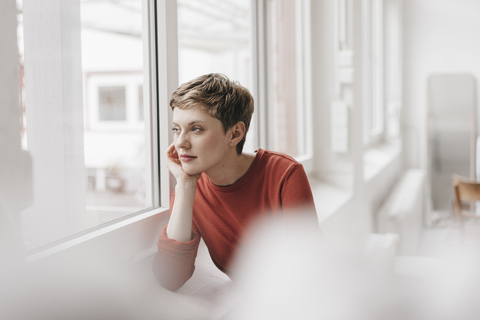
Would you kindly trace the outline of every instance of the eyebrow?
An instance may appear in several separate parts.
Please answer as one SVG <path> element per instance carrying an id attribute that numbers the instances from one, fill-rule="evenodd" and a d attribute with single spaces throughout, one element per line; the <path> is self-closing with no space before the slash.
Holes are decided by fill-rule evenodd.
<path id="1" fill-rule="evenodd" d="M 195 120 L 193 121 L 189 123 L 188 122 L 188 126 L 190 126 L 197 123 L 206 123 L 205 121 L 201 120 Z M 175 122 L 172 122 L 172 125 L 179 125 Z"/>

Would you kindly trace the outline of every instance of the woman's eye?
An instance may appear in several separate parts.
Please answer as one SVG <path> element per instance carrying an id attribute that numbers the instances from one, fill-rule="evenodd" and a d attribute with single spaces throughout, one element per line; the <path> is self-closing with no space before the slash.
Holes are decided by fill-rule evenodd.
<path id="1" fill-rule="evenodd" d="M 179 128 L 173 127 L 172 129 L 173 133 L 179 133 L 180 129 L 179 131 Z"/>
<path id="2" fill-rule="evenodd" d="M 192 130 L 193 132 L 197 132 L 201 131 L 201 128 L 199 127 L 193 127 Z"/>

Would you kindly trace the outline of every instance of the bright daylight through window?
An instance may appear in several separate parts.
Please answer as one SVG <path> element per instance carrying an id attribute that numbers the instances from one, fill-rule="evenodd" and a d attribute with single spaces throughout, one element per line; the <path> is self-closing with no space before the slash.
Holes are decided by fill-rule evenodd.
<path id="1" fill-rule="evenodd" d="M 267 0 L 267 28 L 265 52 L 268 58 L 266 62 L 267 78 L 267 103 L 268 107 L 267 111 L 268 125 L 267 123 L 268 148 L 277 151 L 299 158 L 310 152 L 307 139 L 309 131 L 308 117 L 309 107 L 309 95 L 307 69 L 306 64 L 308 60 L 306 47 L 308 35 L 304 26 L 306 22 L 305 2 L 290 0 L 281 1 Z"/>
<path id="2" fill-rule="evenodd" d="M 365 87 L 364 132 L 364 143 L 378 142 L 380 136 L 384 131 L 384 71 L 383 40 L 384 32 L 383 9 L 383 0 L 368 0 L 363 3 L 364 7 L 364 21 L 365 51 Z"/>
<path id="3" fill-rule="evenodd" d="M 34 205 L 23 213 L 22 228 L 27 248 L 31 249 L 88 229 L 158 206 L 158 183 L 152 153 L 157 152 L 151 138 L 157 134 L 152 119 L 152 87 L 153 72 L 150 63 L 151 32 L 154 27 L 149 18 L 149 0 L 91 1 L 38 1 L 17 0 L 18 14 L 18 39 L 22 104 L 23 145 L 33 157 Z"/>
<path id="4" fill-rule="evenodd" d="M 201 75 L 215 72 L 227 75 L 231 80 L 235 80 L 255 94 L 253 81 L 254 71 L 252 43 L 252 12 L 250 0 L 223 1 L 224 0 L 202 1 L 178 0 L 178 25 L 179 83 L 184 83 Z M 258 144 L 254 142 L 256 127 L 251 126 L 244 149 L 252 152 Z"/>

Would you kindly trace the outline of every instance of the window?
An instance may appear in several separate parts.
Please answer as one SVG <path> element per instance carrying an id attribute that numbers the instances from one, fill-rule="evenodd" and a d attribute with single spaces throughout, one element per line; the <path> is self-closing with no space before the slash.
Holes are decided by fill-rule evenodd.
<path id="1" fill-rule="evenodd" d="M 266 30 L 264 51 L 265 55 L 266 85 L 266 112 L 265 116 L 266 122 L 260 124 L 267 128 L 264 133 L 267 137 L 266 142 L 267 148 L 273 150 L 285 153 L 304 161 L 311 158 L 311 130 L 310 119 L 311 107 L 309 86 L 311 82 L 309 71 L 309 1 L 284 0 L 280 1 L 272 0 L 266 0 Z"/>
<path id="2" fill-rule="evenodd" d="M 363 2 L 364 8 L 363 16 L 364 20 L 364 35 L 365 39 L 364 60 L 365 71 L 364 82 L 364 141 L 368 146 L 373 143 L 390 139 L 396 139 L 399 135 L 399 128 L 401 100 L 401 6 L 397 0 L 367 0 Z"/>
<path id="3" fill-rule="evenodd" d="M 398 140 L 399 126 L 401 69 L 400 58 L 400 19 L 401 15 L 399 2 L 395 0 L 368 0 L 363 3 L 364 33 L 365 38 L 364 59 L 364 144 L 366 148 L 363 154 L 363 172 L 364 180 L 368 181 L 380 173 L 383 168 L 397 158 L 400 151 L 400 145 Z"/>
<path id="4" fill-rule="evenodd" d="M 398 0 L 389 0 L 385 2 L 385 48 L 386 52 L 385 61 L 385 88 L 386 114 L 386 123 L 387 137 L 390 139 L 398 138 L 400 134 L 400 111 L 402 103 L 401 98 L 402 61 L 401 56 L 401 7 Z"/>
<path id="5" fill-rule="evenodd" d="M 241 85 L 249 89 L 251 93 L 256 94 L 253 82 L 254 70 L 254 65 L 252 57 L 253 50 L 252 15 L 251 0 L 226 1 L 218 0 L 206 2 L 183 0 L 178 0 L 178 7 L 179 83 L 183 83 L 204 74 L 216 72 L 224 74 L 230 79 L 238 81 Z M 251 125 L 244 148 L 245 151 L 252 152 L 258 147 L 256 136 L 256 127 Z M 259 106 L 257 102 L 255 106 L 258 112 Z"/>
<path id="6" fill-rule="evenodd" d="M 180 84 L 205 73 L 216 72 L 224 73 L 231 79 L 237 80 L 251 91 L 254 97 L 256 108 L 244 150 L 251 152 L 259 146 L 291 155 L 304 162 L 311 158 L 310 95 L 309 52 L 309 22 L 308 15 L 309 1 L 297 0 L 270 0 L 254 2 L 255 6 L 251 7 L 252 2 L 248 0 L 236 1 L 220 1 L 200 2 L 180 0 L 178 5 L 179 76 Z M 254 34 L 251 25 L 255 25 Z"/>
<path id="7" fill-rule="evenodd" d="M 25 71 L 25 110 L 26 146 L 33 159 L 34 204 L 23 213 L 23 231 L 27 248 L 31 249 L 132 215 L 158 208 L 160 204 L 158 168 L 156 139 L 157 133 L 156 113 L 155 66 L 154 20 L 155 8 L 150 0 L 88 1 L 69 2 L 66 6 L 62 0 L 54 0 L 47 3 L 18 1 L 19 47 L 22 66 Z"/>
<path id="8" fill-rule="evenodd" d="M 383 0 L 366 0 L 364 3 L 364 36 L 365 40 L 364 51 L 364 71 L 364 142 L 367 144 L 379 141 L 384 131 L 384 100 L 383 75 L 384 71 L 383 58 L 383 49 L 384 51 L 383 38 L 384 31 L 383 28 Z"/>
<path id="9" fill-rule="evenodd" d="M 115 234 L 129 244 L 117 254 L 124 258 L 154 245 L 162 217 L 168 217 L 169 196 L 174 184 L 161 156 L 171 140 L 169 99 L 178 84 L 206 73 L 220 72 L 248 87 L 254 95 L 256 108 L 245 147 L 245 151 L 253 151 L 259 146 L 287 153 L 306 163 L 311 157 L 310 95 L 308 11 L 309 1 L 222 1 L 218 0 L 205 2 L 189 1 L 119 0 L 77 1 L 51 0 L 46 3 L 18 0 L 18 39 L 21 69 L 25 71 L 25 85 L 22 89 L 24 145 L 33 158 L 34 204 L 22 213 L 22 228 L 27 248 L 40 253 L 60 247 L 74 246 L 85 239 Z"/>

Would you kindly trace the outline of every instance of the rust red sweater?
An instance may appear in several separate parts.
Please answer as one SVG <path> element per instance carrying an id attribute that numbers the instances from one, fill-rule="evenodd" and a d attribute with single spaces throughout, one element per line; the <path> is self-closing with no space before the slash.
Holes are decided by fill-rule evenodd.
<path id="1" fill-rule="evenodd" d="M 193 274 L 200 237 L 203 238 L 213 261 L 218 268 L 230 276 L 229 265 L 237 249 L 241 246 L 242 236 L 253 219 L 261 216 L 303 213 L 310 215 L 318 224 L 312 193 L 303 166 L 292 158 L 283 154 L 259 149 L 253 162 L 244 176 L 233 185 L 225 187 L 215 186 L 204 173 L 198 181 L 193 210 L 192 241 L 182 242 L 169 239 L 164 228 L 158 242 L 158 251 L 153 264 L 153 270 L 157 278 L 164 287 L 171 290 L 175 290 L 181 287 Z M 172 195 L 172 204 L 175 199 Z"/>

